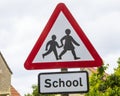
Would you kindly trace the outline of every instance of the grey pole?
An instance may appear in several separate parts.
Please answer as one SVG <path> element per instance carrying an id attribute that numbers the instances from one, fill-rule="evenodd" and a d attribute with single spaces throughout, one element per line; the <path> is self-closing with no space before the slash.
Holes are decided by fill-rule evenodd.
<path id="1" fill-rule="evenodd" d="M 67 68 L 63 68 L 62 67 L 61 72 L 68 72 L 68 69 Z M 69 96 L 69 94 L 65 93 L 63 94 L 60 95 L 62 96 Z"/>

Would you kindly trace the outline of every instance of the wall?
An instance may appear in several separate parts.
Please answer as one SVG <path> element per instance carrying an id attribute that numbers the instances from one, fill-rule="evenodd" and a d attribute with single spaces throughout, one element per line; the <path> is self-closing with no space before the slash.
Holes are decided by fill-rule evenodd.
<path id="1" fill-rule="evenodd" d="M 11 77 L 11 73 L 12 74 L 8 68 L 8 66 L 7 66 L 5 61 L 1 54 L 0 55 L 0 94 L 5 94 L 10 93 Z"/>

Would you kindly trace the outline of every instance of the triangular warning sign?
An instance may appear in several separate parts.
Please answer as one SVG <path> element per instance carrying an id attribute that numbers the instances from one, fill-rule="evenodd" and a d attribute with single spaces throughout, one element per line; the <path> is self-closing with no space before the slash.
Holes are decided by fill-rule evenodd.
<path id="1" fill-rule="evenodd" d="M 66 4 L 61 3 L 59 4 L 58 4 L 50 18 L 47 24 L 39 38 L 32 50 L 25 63 L 25 68 L 30 70 L 35 69 L 47 69 L 60 68 L 64 68 L 91 67 L 96 67 L 102 65 L 102 60 L 90 42 L 84 33 L 75 20 L 70 12 L 65 5 Z"/>

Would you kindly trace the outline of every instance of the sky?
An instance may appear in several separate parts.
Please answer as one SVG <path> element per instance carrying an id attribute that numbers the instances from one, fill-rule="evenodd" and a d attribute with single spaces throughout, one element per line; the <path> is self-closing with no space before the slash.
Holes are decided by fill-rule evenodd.
<path id="1" fill-rule="evenodd" d="M 18 90 L 21 95 L 22 96 L 27 93 L 31 92 L 32 90 L 31 86 L 38 83 L 37 82 L 38 74 L 42 72 L 53 72 L 59 71 L 54 69 L 50 70 L 33 70 L 29 71 L 24 68 L 24 63 L 29 54 L 41 33 L 48 21 L 51 15 L 57 4 L 61 2 L 65 3 L 65 4 L 70 11 L 73 16 L 88 38 L 99 54 L 102 58 L 105 63 L 105 64 L 109 64 L 109 67 L 107 71 L 109 73 L 113 73 L 113 69 L 118 66 L 117 65 L 117 61 L 120 56 L 120 26 L 119 28 L 120 22 L 120 0 L 0 0 L 0 50 L 4 57 L 7 63 L 11 69 L 13 73 L 11 82 L 14 87 Z"/>

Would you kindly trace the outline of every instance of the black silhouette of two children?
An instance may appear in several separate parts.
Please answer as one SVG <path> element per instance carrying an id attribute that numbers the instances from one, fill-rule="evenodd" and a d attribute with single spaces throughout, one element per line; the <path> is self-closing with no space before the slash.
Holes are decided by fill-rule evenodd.
<path id="1" fill-rule="evenodd" d="M 79 46 L 81 45 L 75 41 L 71 35 L 70 36 L 71 30 L 70 29 L 66 29 L 65 31 L 66 35 L 61 38 L 60 43 L 61 41 L 61 46 L 59 46 L 59 44 L 55 41 L 56 39 L 56 35 L 52 35 L 52 40 L 48 41 L 48 43 L 46 45 L 46 50 L 47 52 L 43 54 L 42 53 L 43 58 L 47 55 L 51 53 L 52 52 L 53 52 L 56 58 L 56 60 L 62 59 L 62 57 L 67 51 L 71 51 L 73 56 L 75 60 L 78 59 L 80 59 L 80 57 L 77 57 L 75 52 L 75 48 L 74 45 Z M 58 57 L 57 48 L 56 50 L 57 46 L 59 48 L 63 47 L 63 51 L 61 52 L 59 56 Z M 49 50 L 48 48 L 49 45 Z"/>

